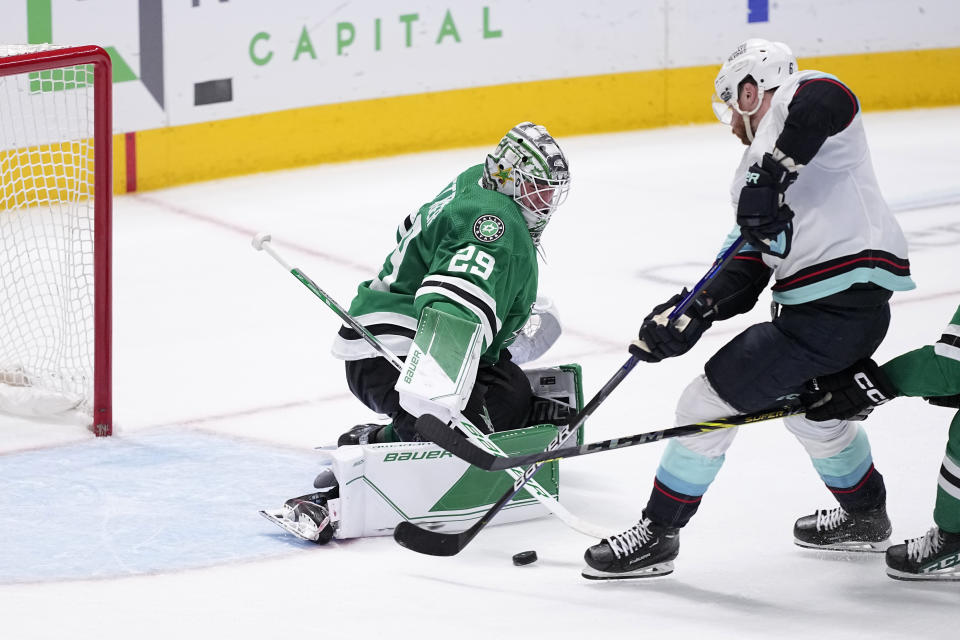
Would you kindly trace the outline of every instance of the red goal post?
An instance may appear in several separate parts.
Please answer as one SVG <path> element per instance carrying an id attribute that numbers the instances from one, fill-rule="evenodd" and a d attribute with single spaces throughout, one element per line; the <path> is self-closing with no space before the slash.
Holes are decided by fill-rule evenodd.
<path id="1" fill-rule="evenodd" d="M 112 73 L 109 55 L 99 46 L 0 45 L 0 326 L 0 411 L 36 417 L 76 410 L 89 415 L 93 432 L 100 437 L 112 434 L 111 326 L 112 110 Z"/>

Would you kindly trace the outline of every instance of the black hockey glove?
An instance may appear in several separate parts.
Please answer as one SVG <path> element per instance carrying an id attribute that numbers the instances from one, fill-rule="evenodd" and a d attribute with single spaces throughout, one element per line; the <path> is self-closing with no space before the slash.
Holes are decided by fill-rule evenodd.
<path id="1" fill-rule="evenodd" d="M 716 311 L 712 301 L 701 293 L 682 315 L 670 322 L 666 319 L 674 308 L 689 292 L 685 288 L 681 293 L 673 296 L 666 302 L 656 306 L 645 318 L 639 331 L 639 339 L 630 344 L 629 351 L 645 362 L 656 362 L 685 353 L 698 341 L 701 336 L 712 324 L 712 317 Z"/>
<path id="2" fill-rule="evenodd" d="M 808 419 L 815 421 L 842 419 L 857 421 L 866 419 L 875 407 L 880 405 L 899 395 L 887 377 L 872 359 L 864 359 L 840 372 L 815 378 L 807 383 L 809 393 L 801 394 L 801 400 L 810 408 L 805 412 Z"/>
<path id="3" fill-rule="evenodd" d="M 784 203 L 784 192 L 797 179 L 798 173 L 789 170 L 769 153 L 765 153 L 760 164 L 755 163 L 748 168 L 746 175 L 746 183 L 741 191 L 737 211 L 737 222 L 740 227 L 742 236 L 752 245 L 762 252 L 785 258 L 789 252 L 792 229 L 791 221 L 794 215 L 793 211 Z M 771 247 L 771 243 L 777 240 L 780 233 L 786 233 L 786 246 L 781 250 L 776 250 Z"/>

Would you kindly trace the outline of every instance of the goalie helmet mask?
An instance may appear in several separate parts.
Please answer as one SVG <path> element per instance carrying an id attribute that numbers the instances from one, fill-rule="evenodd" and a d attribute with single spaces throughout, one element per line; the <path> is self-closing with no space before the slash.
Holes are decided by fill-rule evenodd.
<path id="1" fill-rule="evenodd" d="M 797 61 L 789 47 L 784 43 L 755 38 L 741 43 L 722 66 L 715 80 L 715 93 L 713 97 L 713 110 L 720 121 L 727 125 L 731 124 L 734 110 L 743 117 L 748 138 L 752 141 L 753 135 L 749 118 L 759 110 L 765 91 L 777 88 L 798 70 Z M 743 111 L 739 105 L 739 90 L 742 83 L 749 78 L 756 84 L 758 92 L 757 103 L 750 111 Z"/>
<path id="2" fill-rule="evenodd" d="M 512 128 L 502 139 L 494 152 L 486 157 L 483 173 L 483 187 L 507 195 L 520 206 L 534 245 L 539 247 L 541 235 L 553 213 L 566 198 L 570 181 L 568 164 L 565 155 L 545 127 L 524 121 Z"/>

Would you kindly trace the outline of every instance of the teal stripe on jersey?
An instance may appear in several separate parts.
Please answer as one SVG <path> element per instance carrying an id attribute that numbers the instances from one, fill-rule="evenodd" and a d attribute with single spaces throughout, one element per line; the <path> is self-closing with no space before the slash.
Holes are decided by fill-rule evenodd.
<path id="1" fill-rule="evenodd" d="M 725 456 L 710 457 L 699 454 L 683 446 L 675 440 L 670 440 L 660 462 L 656 475 L 657 479 L 671 490 L 682 494 L 694 496 L 703 495 L 716 476 L 724 462 Z"/>
<path id="2" fill-rule="evenodd" d="M 720 250 L 717 255 L 718 258 L 738 240 L 741 235 L 739 225 L 734 225 L 733 229 L 727 235 Z M 752 248 L 748 249 L 749 245 L 745 245 L 738 253 L 750 250 L 751 251 L 756 251 Z"/>
<path id="3" fill-rule="evenodd" d="M 826 458 L 812 458 L 813 465 L 825 484 L 831 487 L 840 488 L 847 488 L 853 486 L 860 481 L 872 464 L 872 457 L 869 442 L 865 431 L 858 426 L 858 432 L 851 444 L 836 455 Z"/>
<path id="4" fill-rule="evenodd" d="M 781 304 L 792 305 L 810 302 L 841 292 L 858 283 L 872 283 L 892 291 L 905 291 L 915 289 L 916 285 L 909 276 L 899 276 L 878 268 L 865 267 L 856 269 L 824 280 L 819 282 L 787 291 L 774 291 L 772 297 L 774 301 Z"/>

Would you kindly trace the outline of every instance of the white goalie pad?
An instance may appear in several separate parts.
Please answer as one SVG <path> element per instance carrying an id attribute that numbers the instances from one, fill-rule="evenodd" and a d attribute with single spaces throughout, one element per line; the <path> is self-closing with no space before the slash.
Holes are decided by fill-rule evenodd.
<path id="1" fill-rule="evenodd" d="M 511 486 L 512 480 L 505 472 L 492 473 L 473 467 L 433 444 L 413 442 L 339 447 L 324 453 L 339 485 L 339 496 L 328 501 L 336 539 L 390 535 L 399 522 L 405 520 L 442 531 L 461 531 L 477 521 Z M 555 427 L 542 425 L 495 434 L 491 437 L 504 450 L 515 453 L 543 450 L 556 434 Z M 497 515 L 492 524 L 522 521 L 546 515 L 549 511 L 522 489 Z M 559 464 L 555 461 L 543 466 L 534 478 L 555 498 L 559 492 Z"/>
<path id="2" fill-rule="evenodd" d="M 466 406 L 475 384 L 482 344 L 481 327 L 479 323 L 469 321 L 432 308 L 425 308 L 421 317 L 415 337 L 396 385 L 401 407 L 416 418 L 428 412 L 448 423 Z"/>
<path id="3" fill-rule="evenodd" d="M 336 497 L 328 501 L 336 537 L 340 539 L 391 534 L 398 523 L 405 519 L 447 531 L 462 531 L 479 519 L 508 489 L 512 481 L 506 473 L 481 471 L 431 443 L 394 443 L 343 447 L 322 452 L 338 486 Z M 509 453 L 543 451 L 556 434 L 556 424 L 566 424 L 572 411 L 579 411 L 583 404 L 580 368 L 576 364 L 525 370 L 535 397 L 528 424 L 538 426 L 492 434 L 495 443 Z M 522 490 L 494 519 L 493 524 L 522 521 L 546 515 L 548 510 Z M 559 462 L 553 461 L 544 465 L 534 479 L 553 495 L 559 496 Z M 322 484 L 334 484 L 328 475 Z"/>

